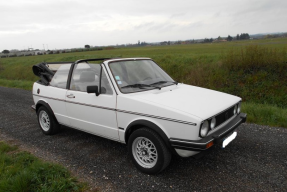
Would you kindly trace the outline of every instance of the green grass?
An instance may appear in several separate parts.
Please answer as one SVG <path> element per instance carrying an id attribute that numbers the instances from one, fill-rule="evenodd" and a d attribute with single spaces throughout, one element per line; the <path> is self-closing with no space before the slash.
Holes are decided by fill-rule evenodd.
<path id="1" fill-rule="evenodd" d="M 284 109 L 270 105 L 266 104 L 258 104 L 254 103 L 244 102 L 242 106 L 242 111 L 247 114 L 247 122 L 251 123 L 255 123 L 261 125 L 266 125 L 279 127 L 283 127 L 287 128 L 287 110 L 286 108 Z"/>
<path id="2" fill-rule="evenodd" d="M 27 90 L 31 90 L 33 85 L 34 81 L 18 80 L 14 80 L 0 79 L 0 85 L 5 87 L 18 88 Z"/>
<path id="3" fill-rule="evenodd" d="M 40 192 L 69 191 L 71 192 L 84 191 L 85 187 L 85 184 L 80 183 L 74 178 L 70 174 L 67 170 L 60 166 L 55 164 L 49 163 L 44 162 L 33 156 L 27 152 L 20 151 L 14 146 L 7 145 L 6 143 L 0 142 L 0 191 L 7 192 Z"/>
<path id="4" fill-rule="evenodd" d="M 125 48 L 121 48 L 108 50 L 80 52 L 46 55 L 22 57 L 6 58 L 0 59 L 0 85 L 3 86 L 21 88 L 30 90 L 34 81 L 39 80 L 32 72 L 32 65 L 45 61 L 47 62 L 62 61 L 74 61 L 79 59 L 115 57 L 149 57 L 153 59 L 176 80 L 184 83 L 216 90 L 236 95 L 242 98 L 244 102 L 258 106 L 265 105 L 279 111 L 287 109 L 287 38 L 275 38 L 273 39 L 251 40 L 201 44 L 195 44 L 164 46 L 160 46 Z M 261 123 L 260 118 L 252 118 L 251 113 L 247 116 L 255 123 Z M 269 120 L 267 125 L 274 125 L 275 121 L 271 124 Z M 285 128 L 286 122 L 282 119 Z"/>

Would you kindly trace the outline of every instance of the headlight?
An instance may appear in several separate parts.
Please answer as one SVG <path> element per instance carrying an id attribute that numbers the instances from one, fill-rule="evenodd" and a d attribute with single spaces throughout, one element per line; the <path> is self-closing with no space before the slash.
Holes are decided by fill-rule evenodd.
<path id="1" fill-rule="evenodd" d="M 209 128 L 209 124 L 207 120 L 206 120 L 202 123 L 200 131 L 200 135 L 201 137 L 205 137 L 208 133 Z"/>
<path id="2" fill-rule="evenodd" d="M 237 105 L 234 106 L 233 114 L 236 114 L 237 112 Z"/>
<path id="3" fill-rule="evenodd" d="M 237 110 L 238 115 L 239 114 L 241 110 L 241 101 L 238 105 Z"/>
<path id="4" fill-rule="evenodd" d="M 211 129 L 215 128 L 216 124 L 216 118 L 214 116 L 211 120 L 210 127 Z"/>

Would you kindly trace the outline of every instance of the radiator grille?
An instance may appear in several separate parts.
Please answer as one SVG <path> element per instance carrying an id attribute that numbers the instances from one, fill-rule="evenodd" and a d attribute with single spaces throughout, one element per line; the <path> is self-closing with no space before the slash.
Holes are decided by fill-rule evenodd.
<path id="1" fill-rule="evenodd" d="M 216 127 L 223 123 L 234 115 L 233 110 L 234 110 L 234 106 L 229 109 L 215 116 L 216 120 Z"/>

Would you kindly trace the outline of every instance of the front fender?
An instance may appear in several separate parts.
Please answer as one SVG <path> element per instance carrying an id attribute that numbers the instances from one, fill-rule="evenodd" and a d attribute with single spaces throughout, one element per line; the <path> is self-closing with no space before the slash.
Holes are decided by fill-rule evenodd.
<path id="1" fill-rule="evenodd" d="M 130 137 L 131 133 L 137 129 L 144 127 L 147 127 L 151 129 L 157 133 L 163 140 L 168 148 L 172 153 L 177 154 L 174 149 L 171 145 L 169 139 L 162 129 L 159 126 L 152 122 L 147 120 L 141 119 L 131 122 L 127 127 L 125 133 L 125 142 L 128 143 L 129 135 Z"/>

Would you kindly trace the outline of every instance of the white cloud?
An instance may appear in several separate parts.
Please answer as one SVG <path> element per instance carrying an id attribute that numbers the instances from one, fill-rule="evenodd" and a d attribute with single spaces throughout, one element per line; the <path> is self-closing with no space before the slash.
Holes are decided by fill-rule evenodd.
<path id="1" fill-rule="evenodd" d="M 233 35 L 245 32 L 251 33 L 286 31 L 287 9 L 287 1 L 283 0 L 238 0 L 234 1 L 224 0 L 219 1 L 209 0 L 200 1 L 192 0 L 179 0 L 175 1 L 169 0 L 147 0 L 143 1 L 137 0 L 120 0 L 116 1 L 108 0 L 103 1 L 85 0 L 51 0 L 47 1 L 39 0 L 10 0 L 0 2 L 0 15 L 1 19 L 0 32 L 0 50 L 7 49 L 20 49 L 31 45 L 35 48 L 42 48 L 42 44 L 49 44 L 49 48 L 83 47 L 85 44 L 98 45 L 104 45 L 130 43 L 135 43 L 139 40 L 147 42 L 169 40 L 180 40 Z"/>

